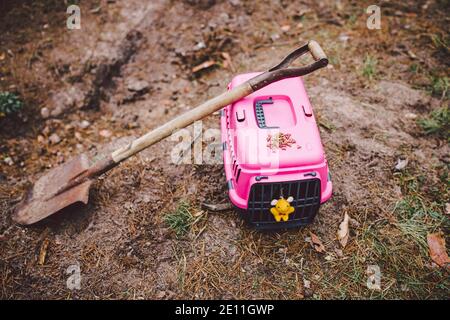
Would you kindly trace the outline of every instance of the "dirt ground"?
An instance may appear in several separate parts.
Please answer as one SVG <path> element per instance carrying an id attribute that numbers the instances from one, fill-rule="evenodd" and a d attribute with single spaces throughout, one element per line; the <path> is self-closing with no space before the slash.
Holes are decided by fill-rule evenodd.
<path id="1" fill-rule="evenodd" d="M 66 29 L 66 4 L 60 0 L 7 2 L 0 4 L 0 91 L 15 92 L 25 103 L 20 113 L 0 118 L 0 298 L 5 299 L 263 299 L 430 299 L 450 297 L 448 270 L 436 266 L 429 257 L 426 235 L 441 231 L 449 244 L 449 154 L 448 133 L 426 135 L 419 120 L 429 118 L 433 111 L 448 105 L 449 43 L 449 1 L 378 1 L 381 11 L 381 30 L 369 30 L 366 25 L 368 1 L 252 1 L 240 0 L 130 1 L 81 0 L 81 30 Z M 95 156 L 122 144 L 223 91 L 234 74 L 268 69 L 294 48 L 310 39 L 318 40 L 330 58 L 330 66 L 304 78 L 318 121 L 333 180 L 333 196 L 321 209 L 312 225 L 288 232 L 264 233 L 248 228 L 234 211 L 210 212 L 201 208 L 201 203 L 227 203 L 228 197 L 222 165 L 173 165 L 169 155 L 176 142 L 167 139 L 109 172 L 96 183 L 90 195 L 90 204 L 54 216 L 28 228 L 12 222 L 11 213 L 25 192 L 44 171 L 83 151 Z M 193 216 L 198 217 L 184 236 L 177 236 L 163 219 L 182 202 L 187 202 Z M 349 243 L 343 248 L 335 235 L 346 212 L 351 218 Z M 67 288 L 69 266 L 79 265 L 82 283 L 77 291 Z M 367 288 L 368 266 L 379 266 L 381 273 L 381 289 Z M 203 121 L 203 128 L 219 128 L 219 114 L 212 115 Z M 317 252 L 311 244 L 311 231 L 323 242 L 325 252 Z M 195 73 L 191 70 L 205 61 L 215 61 L 213 66 Z M 398 159 L 408 159 L 406 168 L 395 170 Z M 47 254 L 40 262 L 41 251 Z"/>

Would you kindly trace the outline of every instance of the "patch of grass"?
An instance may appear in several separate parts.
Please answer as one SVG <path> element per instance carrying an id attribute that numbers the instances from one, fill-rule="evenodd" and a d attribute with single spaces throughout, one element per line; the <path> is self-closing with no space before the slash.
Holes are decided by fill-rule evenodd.
<path id="1" fill-rule="evenodd" d="M 23 105 L 22 101 L 13 93 L 7 92 L 0 92 L 0 118 L 4 116 L 18 112 L 22 107 Z"/>
<path id="2" fill-rule="evenodd" d="M 348 18 L 348 22 L 351 26 L 355 25 L 356 22 L 358 18 L 358 15 L 354 13 L 350 14 Z"/>
<path id="3" fill-rule="evenodd" d="M 325 120 L 325 119 L 321 119 L 318 121 L 320 126 L 326 129 L 331 132 L 332 132 L 336 130 L 336 126 L 335 126 L 331 123 Z"/>
<path id="4" fill-rule="evenodd" d="M 431 76 L 431 81 L 430 90 L 433 95 L 435 95 L 439 96 L 443 98 L 449 96 L 449 90 L 450 81 L 448 77 Z"/>
<path id="5" fill-rule="evenodd" d="M 427 233 L 434 231 L 438 227 L 440 223 L 434 219 L 426 219 L 426 216 L 421 212 L 419 212 L 414 214 L 408 218 L 402 219 L 394 224 L 402 233 L 406 237 L 418 245 L 422 253 L 426 254 L 427 250 L 427 241 L 426 239 Z M 396 209 L 400 214 L 404 214 L 403 210 L 407 212 L 411 211 L 411 207 L 408 207 L 403 204 Z"/>
<path id="6" fill-rule="evenodd" d="M 426 118 L 419 119 L 418 123 L 422 128 L 426 134 L 431 135 L 435 135 L 450 141 L 450 114 L 447 106 L 435 110 L 431 112 L 431 114 Z"/>
<path id="7" fill-rule="evenodd" d="M 377 68 L 378 61 L 375 57 L 368 55 L 366 55 L 366 56 L 363 63 L 363 68 L 362 72 L 363 76 L 369 79 L 370 81 L 374 79 L 377 73 L 376 66 Z"/>
<path id="8" fill-rule="evenodd" d="M 429 269 L 426 265 L 430 260 L 426 246 L 426 232 L 431 225 L 421 219 L 414 217 L 410 219 L 402 219 L 396 223 L 392 223 L 387 220 L 378 220 L 375 225 L 364 229 L 360 239 L 360 249 L 370 253 L 369 260 L 371 264 L 379 265 L 381 273 L 381 291 L 373 291 L 365 289 L 372 299 L 396 299 L 401 298 L 414 299 L 441 298 L 447 295 L 445 288 L 445 271 L 437 269 Z M 356 255 L 363 255 L 359 251 Z"/>
<path id="9" fill-rule="evenodd" d="M 450 51 L 450 45 L 448 36 L 447 38 L 436 34 L 431 37 L 432 42 L 436 49 L 441 50 L 448 52 Z"/>
<path id="10" fill-rule="evenodd" d="M 427 233 L 434 232 L 448 223 L 448 219 L 444 216 L 444 207 L 447 200 L 448 202 L 448 192 L 445 191 L 445 186 L 439 185 L 435 186 L 428 180 L 426 175 L 418 174 L 413 174 L 405 172 L 397 175 L 397 180 L 401 187 L 404 195 L 403 199 L 397 202 L 393 210 L 397 220 L 394 224 L 402 233 L 405 236 L 418 245 L 424 256 L 427 256 L 428 245 L 426 239 Z"/>
<path id="11" fill-rule="evenodd" d="M 441 180 L 437 181 L 430 176 L 430 172 L 420 172 L 412 163 L 410 168 L 404 172 L 394 175 L 397 184 L 401 187 L 403 198 L 394 205 L 392 211 L 392 217 L 378 220 L 363 226 L 357 240 L 358 245 L 352 253 L 355 257 L 360 256 L 362 260 L 341 268 L 341 274 L 348 275 L 349 282 L 353 282 L 353 291 L 372 298 L 393 299 L 404 298 L 415 299 L 442 298 L 448 295 L 447 289 L 449 285 L 444 270 L 429 268 L 431 260 L 428 253 L 427 234 L 441 230 L 447 230 L 449 226 L 449 220 L 445 215 L 445 205 L 448 200 L 448 188 Z M 381 273 L 381 291 L 371 291 L 362 285 L 359 289 L 356 285 L 368 276 L 362 273 L 369 263 L 379 265 Z"/>
<path id="12" fill-rule="evenodd" d="M 340 64 L 340 60 L 339 56 L 335 55 L 330 55 L 329 57 L 329 61 L 332 66 L 339 66 Z"/>
<path id="13" fill-rule="evenodd" d="M 421 69 L 419 64 L 414 63 L 410 65 L 409 70 L 410 72 L 415 74 L 419 73 Z"/>
<path id="14" fill-rule="evenodd" d="M 188 233 L 190 229 L 191 224 L 193 223 L 194 219 L 190 211 L 191 209 L 189 203 L 184 201 L 180 201 L 176 209 L 168 214 L 164 217 L 164 221 L 175 233 L 177 237 L 181 237 Z"/>

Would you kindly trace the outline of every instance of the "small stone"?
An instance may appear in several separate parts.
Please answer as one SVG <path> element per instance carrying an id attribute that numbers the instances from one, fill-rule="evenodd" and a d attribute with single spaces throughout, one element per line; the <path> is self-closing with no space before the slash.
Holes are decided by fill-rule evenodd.
<path id="1" fill-rule="evenodd" d="M 396 166 L 395 164 L 395 169 L 396 171 L 400 171 L 405 169 L 408 163 L 408 159 L 398 159 Z"/>
<path id="2" fill-rule="evenodd" d="M 79 126 L 81 129 L 85 129 L 89 127 L 90 126 L 90 122 L 86 120 L 83 120 L 79 125 Z"/>
<path id="3" fill-rule="evenodd" d="M 45 140 L 43 136 L 42 135 L 38 135 L 37 140 L 37 142 L 41 144 L 42 142 L 43 144 Z"/>
<path id="4" fill-rule="evenodd" d="M 74 135 L 77 140 L 81 141 L 82 140 L 82 136 L 79 132 L 75 132 L 75 134 Z"/>
<path id="5" fill-rule="evenodd" d="M 82 106 L 85 97 L 83 91 L 77 87 L 73 86 L 54 94 L 51 97 L 47 102 L 48 108 L 50 111 L 50 116 L 55 117 L 59 117 L 59 116 L 73 108 L 78 108 Z"/>
<path id="6" fill-rule="evenodd" d="M 128 129 L 132 129 L 139 128 L 139 126 L 140 126 L 138 122 L 135 121 L 128 124 Z"/>
<path id="7" fill-rule="evenodd" d="M 418 117 L 417 114 L 413 113 L 406 113 L 405 116 L 405 118 L 414 120 L 415 119 Z"/>
<path id="8" fill-rule="evenodd" d="M 339 40 L 342 42 L 347 42 L 350 38 L 349 36 L 345 34 L 341 34 L 339 37 Z"/>
<path id="9" fill-rule="evenodd" d="M 288 25 L 283 25 L 281 28 L 282 31 L 284 32 L 288 32 L 289 31 L 291 27 Z"/>
<path id="10" fill-rule="evenodd" d="M 15 164 L 14 163 L 11 157 L 7 157 L 3 160 L 7 165 L 11 166 Z"/>
<path id="11" fill-rule="evenodd" d="M 55 133 L 54 133 L 50 135 L 49 139 L 50 143 L 55 144 L 57 144 L 61 142 L 61 138 Z"/>
<path id="12" fill-rule="evenodd" d="M 195 45 L 193 49 L 196 51 L 206 48 L 206 44 L 202 41 L 200 42 L 199 42 Z"/>
<path id="13" fill-rule="evenodd" d="M 311 281 L 310 281 L 306 279 L 303 280 L 304 284 L 304 288 L 309 289 L 311 288 Z"/>
<path id="14" fill-rule="evenodd" d="M 100 130 L 99 135 L 105 138 L 111 137 L 112 136 L 112 132 L 108 130 L 104 129 L 105 130 Z"/>
<path id="15" fill-rule="evenodd" d="M 43 107 L 41 110 L 41 116 L 43 119 L 47 119 L 50 115 L 50 111 L 47 107 Z"/>
<path id="16" fill-rule="evenodd" d="M 150 203 L 151 201 L 151 197 L 149 195 L 145 194 L 142 199 L 143 202 L 146 203 Z"/>
<path id="17" fill-rule="evenodd" d="M 45 126 L 43 130 L 42 129 L 42 134 L 44 135 L 48 135 L 50 132 L 50 128 L 49 126 Z"/>
<path id="18" fill-rule="evenodd" d="M 270 36 L 270 37 L 273 42 L 274 42 L 280 38 L 280 35 L 276 33 L 275 33 Z"/>
<path id="19" fill-rule="evenodd" d="M 147 91 L 149 87 L 149 83 L 147 81 L 143 80 L 132 79 L 128 81 L 128 83 L 127 87 L 129 91 L 136 92 L 142 92 Z"/>

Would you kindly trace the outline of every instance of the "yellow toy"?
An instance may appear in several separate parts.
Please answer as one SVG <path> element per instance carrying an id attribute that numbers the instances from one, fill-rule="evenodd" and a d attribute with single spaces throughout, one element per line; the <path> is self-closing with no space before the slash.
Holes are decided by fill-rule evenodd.
<path id="1" fill-rule="evenodd" d="M 285 199 L 281 196 L 279 200 L 276 199 L 272 200 L 271 205 L 276 207 L 272 207 L 270 210 L 274 217 L 277 222 L 280 222 L 281 220 L 286 221 L 289 219 L 289 214 L 293 213 L 295 210 L 294 206 L 293 208 L 290 203 L 293 201 L 293 197 L 289 197 Z"/>

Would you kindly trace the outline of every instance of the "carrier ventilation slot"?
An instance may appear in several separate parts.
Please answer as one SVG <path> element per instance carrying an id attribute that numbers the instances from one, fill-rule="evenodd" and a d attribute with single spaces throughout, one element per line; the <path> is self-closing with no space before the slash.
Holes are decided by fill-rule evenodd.
<path id="1" fill-rule="evenodd" d="M 272 98 L 267 99 L 261 100 L 256 100 L 255 103 L 255 110 L 256 120 L 259 128 L 267 129 L 270 128 L 279 128 L 277 127 L 267 127 L 266 123 L 263 106 L 265 104 L 272 104 L 274 103 Z"/>

